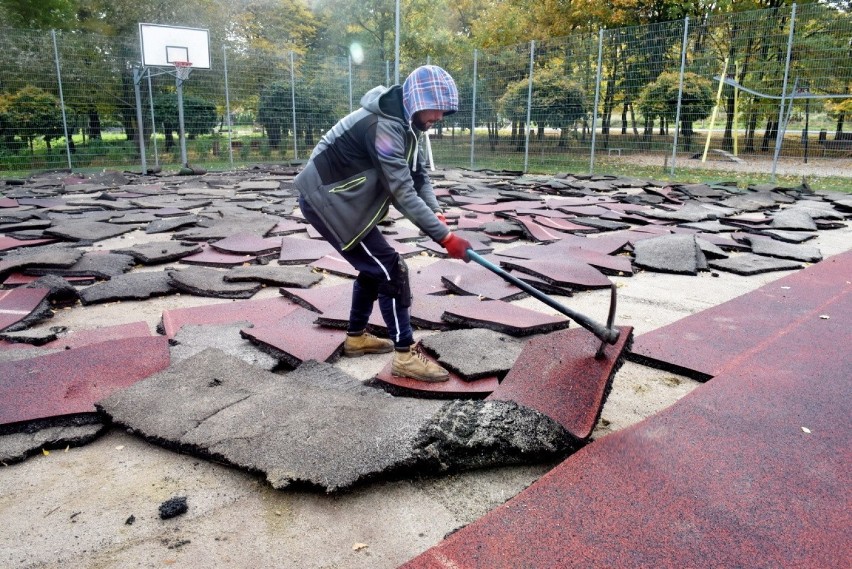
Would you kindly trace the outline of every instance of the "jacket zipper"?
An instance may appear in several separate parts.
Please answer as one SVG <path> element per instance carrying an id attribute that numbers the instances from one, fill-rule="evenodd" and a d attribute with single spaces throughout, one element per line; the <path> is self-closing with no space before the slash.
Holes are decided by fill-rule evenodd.
<path id="1" fill-rule="evenodd" d="M 355 187 L 362 184 L 367 180 L 367 176 L 362 176 L 339 186 L 330 189 L 328 193 L 335 193 L 344 192 L 350 190 Z"/>

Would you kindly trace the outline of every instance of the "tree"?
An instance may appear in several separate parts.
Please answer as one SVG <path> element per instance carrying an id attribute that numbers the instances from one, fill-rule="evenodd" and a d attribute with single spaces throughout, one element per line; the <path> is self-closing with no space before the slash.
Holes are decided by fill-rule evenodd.
<path id="1" fill-rule="evenodd" d="M 74 20 L 74 0 L 40 0 L 36 2 L 29 0 L 0 0 L 0 13 L 4 22 L 12 27 L 44 30 L 55 29 L 66 29 Z"/>
<path id="2" fill-rule="evenodd" d="M 301 80 L 296 82 L 295 100 L 296 104 L 295 110 L 297 116 L 296 127 L 299 133 L 304 134 L 304 144 L 311 149 L 314 144 L 314 136 L 318 131 L 332 127 L 338 115 L 329 100 L 326 87 L 316 81 L 305 81 Z M 293 102 L 294 94 L 289 83 L 273 83 L 261 91 L 257 120 L 265 129 L 271 148 L 276 149 L 280 147 L 283 138 L 288 132 L 292 132 Z"/>
<path id="3" fill-rule="evenodd" d="M 394 49 L 395 14 L 395 0 L 318 0 L 314 9 L 327 23 L 329 30 L 326 36 L 331 51 L 338 54 L 347 52 L 352 42 L 358 42 L 366 49 L 375 49 L 379 51 L 379 61 L 393 59 Z"/>
<path id="4" fill-rule="evenodd" d="M 215 127 L 218 121 L 215 104 L 202 98 L 184 94 L 183 100 L 184 106 L 184 128 L 187 138 L 192 139 L 199 135 L 210 134 Z M 155 118 L 162 127 L 166 140 L 166 152 L 174 146 L 172 132 L 179 132 L 179 115 L 177 99 L 177 95 L 173 93 L 157 95 L 154 100 L 154 106 Z"/>
<path id="5" fill-rule="evenodd" d="M 34 151 L 33 140 L 41 135 L 50 149 L 49 139 L 58 136 L 62 133 L 62 119 L 60 103 L 56 97 L 41 89 L 30 85 L 19 90 L 10 96 L 0 97 L 0 122 L 4 129 L 3 136 L 8 138 L 17 136 L 26 141 L 30 151 Z"/>
<path id="6" fill-rule="evenodd" d="M 688 71 L 683 77 L 683 92 L 681 96 L 681 108 L 680 112 L 681 132 L 684 136 L 684 144 L 687 149 L 691 149 L 694 122 L 708 117 L 712 111 L 714 98 L 712 83 L 708 80 Z M 673 121 L 677 116 L 678 95 L 680 76 L 675 72 L 664 72 L 658 78 L 643 89 L 639 96 L 638 107 L 641 113 L 652 120 L 658 118 Z"/>
<path id="7" fill-rule="evenodd" d="M 531 121 L 537 124 L 539 140 L 543 139 L 544 127 L 560 128 L 559 147 L 565 146 L 568 132 L 575 122 L 585 116 L 585 96 L 581 88 L 558 72 L 550 70 L 542 70 L 534 75 L 533 82 L 532 102 L 530 108 Z M 503 116 L 522 124 L 526 122 L 529 83 L 526 79 L 510 83 L 499 102 L 499 107 Z M 522 128 L 518 132 L 525 132 Z"/>

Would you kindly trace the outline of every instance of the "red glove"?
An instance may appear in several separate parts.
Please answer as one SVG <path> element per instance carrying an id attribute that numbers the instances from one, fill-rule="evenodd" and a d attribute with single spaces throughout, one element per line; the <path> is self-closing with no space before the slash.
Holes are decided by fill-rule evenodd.
<path id="1" fill-rule="evenodd" d="M 469 241 L 463 238 L 458 236 L 451 232 L 447 237 L 442 240 L 440 244 L 446 249 L 451 258 L 460 259 L 469 262 L 470 260 L 467 254 L 467 249 L 473 249 Z"/>
<path id="2" fill-rule="evenodd" d="M 447 226 L 447 221 L 443 213 L 439 211 L 438 212 L 434 212 L 439 221 L 446 226 Z"/>

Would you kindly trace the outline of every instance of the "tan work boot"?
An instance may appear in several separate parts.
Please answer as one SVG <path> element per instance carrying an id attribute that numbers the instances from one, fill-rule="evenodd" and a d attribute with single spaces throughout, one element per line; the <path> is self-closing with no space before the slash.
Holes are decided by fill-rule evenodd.
<path id="1" fill-rule="evenodd" d="M 390 340 L 379 338 L 369 333 L 365 332 L 358 335 L 347 335 L 344 344 L 344 354 L 349 357 L 357 357 L 366 354 L 377 354 L 388 353 L 393 350 L 394 346 Z"/>
<path id="2" fill-rule="evenodd" d="M 420 351 L 418 345 L 412 345 L 408 351 L 395 351 L 392 366 L 392 375 L 400 377 L 405 377 L 426 382 L 443 382 L 449 380 L 449 372 L 441 366 L 426 358 Z"/>

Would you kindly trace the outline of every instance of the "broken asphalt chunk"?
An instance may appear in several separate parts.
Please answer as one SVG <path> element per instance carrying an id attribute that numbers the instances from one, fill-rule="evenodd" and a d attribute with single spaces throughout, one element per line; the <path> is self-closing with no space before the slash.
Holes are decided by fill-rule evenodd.
<path id="1" fill-rule="evenodd" d="M 178 289 L 173 285 L 169 274 L 163 271 L 152 271 L 150 272 L 135 272 L 117 276 L 107 281 L 89 286 L 80 290 L 79 295 L 81 302 L 85 305 L 126 300 L 143 300 L 149 298 L 177 293 Z"/>
<path id="2" fill-rule="evenodd" d="M 709 261 L 709 267 L 716 269 L 741 275 L 752 275 L 774 271 L 791 270 L 802 268 L 803 264 L 800 262 L 763 256 L 750 253 L 744 253 L 733 255 L 726 259 L 716 260 Z"/>
<path id="3" fill-rule="evenodd" d="M 171 262 L 193 254 L 201 252 L 201 247 L 197 244 L 186 244 L 175 241 L 162 241 L 139 244 L 129 248 L 115 250 L 116 253 L 124 253 L 130 255 L 138 262 L 145 265 L 153 265 Z"/>
<path id="4" fill-rule="evenodd" d="M 509 402 L 441 401 L 393 397 L 380 390 L 369 388 L 329 364 L 310 362 L 283 376 L 261 370 L 211 348 L 104 400 L 98 406 L 114 420 L 147 439 L 172 449 L 226 462 L 251 471 L 264 473 L 271 486 L 279 489 L 294 485 L 316 487 L 332 492 L 381 477 L 397 478 L 412 473 L 436 473 L 461 469 L 552 460 L 573 450 L 570 436 L 559 424 L 542 414 Z M 347 425 L 345 439 L 342 443 L 340 425 Z"/>
<path id="5" fill-rule="evenodd" d="M 185 292 L 196 295 L 220 298 L 243 299 L 250 298 L 259 291 L 262 285 L 254 282 L 225 282 L 224 277 L 226 272 L 212 268 L 200 267 L 192 267 L 187 269 L 167 271 L 172 286 Z"/>
<path id="6" fill-rule="evenodd" d="M 693 234 L 671 234 L 637 241 L 634 246 L 634 264 L 647 270 L 670 273 L 696 275 L 699 269 L 706 267 L 706 259 Z"/>
<path id="7" fill-rule="evenodd" d="M 430 353 L 434 355 L 439 363 L 467 382 L 492 376 L 503 377 L 511 369 L 527 341 L 486 329 L 475 328 L 473 329 L 450 331 L 428 336 L 421 341 L 421 345 Z"/>
<path id="8" fill-rule="evenodd" d="M 526 336 L 539 333 L 545 333 L 569 327 L 569 321 L 561 316 L 553 316 L 504 302 L 493 300 L 485 300 L 480 302 L 447 307 L 441 318 L 445 321 L 459 328 L 483 328 L 515 336 Z M 412 322 L 414 319 L 412 310 Z"/>

